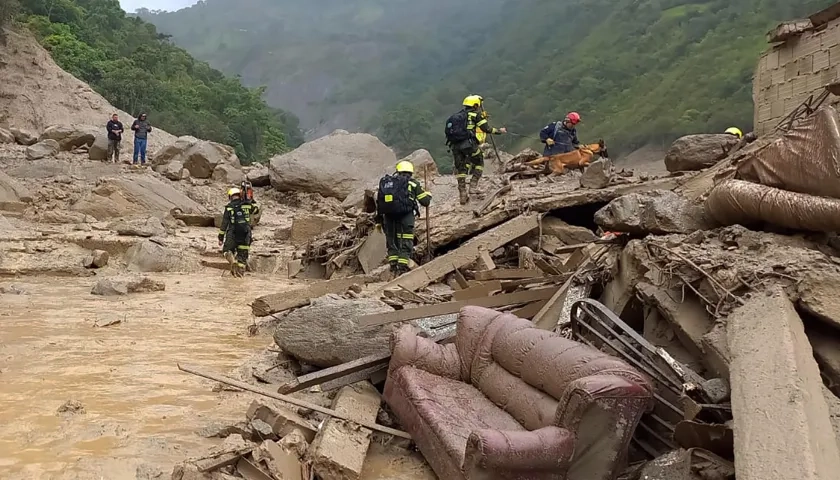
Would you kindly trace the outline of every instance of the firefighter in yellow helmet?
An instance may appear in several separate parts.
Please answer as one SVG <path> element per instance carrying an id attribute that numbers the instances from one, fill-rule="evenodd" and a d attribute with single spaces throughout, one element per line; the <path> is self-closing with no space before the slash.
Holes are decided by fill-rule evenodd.
<path id="1" fill-rule="evenodd" d="M 467 203 L 469 196 L 466 186 L 466 177 L 471 173 L 470 189 L 474 191 L 477 187 L 484 168 L 483 152 L 479 147 L 480 141 L 477 133 L 488 134 L 503 134 L 507 132 L 506 128 L 497 129 L 490 127 L 483 108 L 483 98 L 479 95 L 468 95 L 462 103 L 464 108 L 450 117 L 447 121 L 445 132 L 447 143 L 453 154 L 461 205 Z"/>
<path id="2" fill-rule="evenodd" d="M 386 175 L 380 180 L 376 200 L 376 228 L 384 228 L 385 233 L 388 259 L 392 273 L 396 276 L 409 271 L 409 261 L 412 257 L 414 246 L 414 234 L 415 218 L 419 213 L 418 203 L 425 207 L 429 206 L 431 199 L 431 194 L 423 189 L 419 182 L 412 178 L 415 166 L 410 162 L 404 160 L 397 163 L 395 173 Z"/>
<path id="3" fill-rule="evenodd" d="M 743 138 L 743 133 L 739 128 L 735 127 L 731 127 L 727 129 L 726 129 L 724 133 L 733 135 L 737 137 L 739 139 Z"/>
<path id="4" fill-rule="evenodd" d="M 218 238 L 223 254 L 230 264 L 232 274 L 237 277 L 243 276 L 246 269 L 251 243 L 251 217 L 252 209 L 244 203 L 240 188 L 234 187 L 227 191 L 229 202 L 224 209 L 222 223 Z"/>

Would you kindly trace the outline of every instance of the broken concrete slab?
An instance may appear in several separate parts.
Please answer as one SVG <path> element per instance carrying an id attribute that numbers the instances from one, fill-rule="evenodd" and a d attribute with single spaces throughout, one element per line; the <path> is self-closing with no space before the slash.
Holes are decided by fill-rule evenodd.
<path id="1" fill-rule="evenodd" d="M 377 280 L 370 276 L 355 276 L 312 283 L 304 287 L 285 291 L 281 293 L 265 295 L 258 298 L 251 305 L 253 314 L 258 317 L 267 316 L 279 312 L 309 304 L 310 299 L 329 294 L 343 293 L 353 285 L 365 285 Z"/>
<path id="2" fill-rule="evenodd" d="M 798 304 L 801 308 L 816 318 L 837 329 L 836 335 L 840 335 L 840 295 L 836 292 L 840 291 L 840 276 L 832 275 L 817 275 L 808 273 L 797 286 Z"/>
<path id="3" fill-rule="evenodd" d="M 831 327 L 824 325 L 817 321 L 806 322 L 805 331 L 813 350 L 815 358 L 821 370 L 822 374 L 830 383 L 831 391 L 840 392 L 840 332 L 836 331 Z"/>
<path id="4" fill-rule="evenodd" d="M 492 251 L 530 232 L 538 227 L 538 215 L 521 215 L 473 238 L 460 247 L 400 277 L 386 285 L 385 289 L 402 287 L 412 291 L 426 286 L 442 278 L 450 272 L 474 262 L 481 252 L 481 250 Z"/>
<path id="5" fill-rule="evenodd" d="M 365 274 L 370 274 L 385 262 L 387 255 L 386 238 L 384 232 L 380 229 L 374 229 L 365 240 L 363 245 L 359 249 L 357 253 L 357 258 Z"/>
<path id="6" fill-rule="evenodd" d="M 593 231 L 587 228 L 575 225 L 571 225 L 559 218 L 551 216 L 545 216 L 542 220 L 542 234 L 548 236 L 554 236 L 566 245 L 574 245 L 587 243 L 596 241 L 598 238 Z"/>
<path id="7" fill-rule="evenodd" d="M 642 280 L 649 269 L 640 260 L 643 254 L 644 246 L 640 243 L 634 241 L 627 245 L 618 256 L 617 271 L 612 275 L 613 279 L 606 285 L 600 300 L 607 308 L 621 317 L 630 302 L 635 296 L 635 288 L 638 282 Z"/>
<path id="8" fill-rule="evenodd" d="M 324 480 L 359 480 L 372 436 L 371 431 L 332 417 L 319 432 L 310 450 L 310 456 L 314 472 Z M 355 385 L 342 388 L 336 396 L 333 403 L 333 409 L 356 419 L 371 422 L 376 421 L 381 401 L 378 391 L 367 381 Z"/>
<path id="9" fill-rule="evenodd" d="M 636 234 L 647 234 L 688 233 L 707 227 L 702 207 L 694 205 L 683 197 L 671 191 L 662 190 L 631 194 L 620 197 L 614 200 L 595 214 L 595 223 L 607 231 L 615 231 Z"/>
<path id="10" fill-rule="evenodd" d="M 390 337 L 394 327 L 385 326 L 367 329 L 360 328 L 355 319 L 370 314 L 393 312 L 393 308 L 375 298 L 345 299 L 336 295 L 327 295 L 312 299 L 310 305 L 290 312 L 281 318 L 274 332 L 275 343 L 285 352 L 306 363 L 324 368 L 338 365 L 371 355 L 388 353 Z"/>
<path id="11" fill-rule="evenodd" d="M 669 290 L 657 287 L 647 282 L 639 282 L 636 286 L 636 290 L 643 302 L 649 305 L 657 307 L 666 319 L 674 328 L 675 332 L 683 345 L 691 354 L 699 358 L 703 358 L 702 339 L 712 328 L 714 323 L 710 315 L 700 303 L 691 298 L 686 298 L 681 302 L 682 296 L 679 290 Z"/>
<path id="12" fill-rule="evenodd" d="M 303 478 L 302 466 L 297 455 L 286 450 L 272 440 L 264 443 L 268 456 L 266 463 L 271 474 L 276 478 L 284 480 L 309 480 Z"/>
<path id="13" fill-rule="evenodd" d="M 754 295 L 728 317 L 727 335 L 731 356 L 732 409 L 734 420 L 736 471 L 738 480 L 780 480 L 793 478 L 807 480 L 827 480 L 835 478 L 840 469 L 840 455 L 831 425 L 818 368 L 801 320 L 782 288 L 775 287 L 764 294 Z"/>
<path id="14" fill-rule="evenodd" d="M 297 429 L 303 435 L 307 442 L 311 442 L 315 437 L 317 429 L 306 420 L 294 412 L 277 406 L 270 407 L 258 401 L 254 400 L 246 413 L 246 417 L 249 422 L 260 420 L 268 424 L 273 432 L 277 437 L 282 438 Z"/>
<path id="15" fill-rule="evenodd" d="M 722 378 L 730 379 L 729 366 L 731 360 L 731 356 L 728 345 L 725 323 L 717 322 L 707 334 L 703 335 L 701 342 L 704 353 L 703 360 L 706 366 Z"/>

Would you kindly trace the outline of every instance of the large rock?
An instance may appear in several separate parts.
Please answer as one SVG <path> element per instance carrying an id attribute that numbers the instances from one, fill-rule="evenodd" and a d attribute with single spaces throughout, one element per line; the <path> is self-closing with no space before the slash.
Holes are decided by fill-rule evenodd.
<path id="1" fill-rule="evenodd" d="M 229 164 L 220 164 L 215 167 L 212 174 L 212 179 L 215 181 L 232 185 L 239 185 L 246 178 L 243 172 L 239 169 Z"/>
<path id="2" fill-rule="evenodd" d="M 4 172 L 0 170 L 0 202 L 32 202 L 32 194 L 24 185 Z"/>
<path id="3" fill-rule="evenodd" d="M 15 143 L 15 138 L 14 134 L 10 131 L 2 128 L 0 128 L 0 143 Z"/>
<path id="4" fill-rule="evenodd" d="M 164 216 L 174 208 L 178 208 L 184 213 L 205 213 L 205 208 L 174 188 L 169 183 L 149 175 L 134 175 L 126 177 L 108 178 L 100 180 L 99 185 L 71 206 L 72 210 L 90 215 L 99 220 L 140 214 Z"/>
<path id="5" fill-rule="evenodd" d="M 188 179 L 190 175 L 188 170 L 185 169 L 182 162 L 178 161 L 171 161 L 171 162 L 154 167 L 155 171 L 156 171 L 168 179 L 174 181 L 178 181 Z"/>
<path id="6" fill-rule="evenodd" d="M 129 236 L 149 237 L 165 235 L 166 232 L 160 220 L 155 217 L 147 217 L 145 218 L 132 218 L 120 220 L 109 225 L 109 229 L 117 232 L 118 235 Z"/>
<path id="7" fill-rule="evenodd" d="M 163 147 L 156 151 L 151 159 L 152 166 L 164 165 L 177 159 L 183 161 L 182 155 L 191 147 L 199 142 L 200 140 L 191 136 L 178 137 L 174 142 Z"/>
<path id="8" fill-rule="evenodd" d="M 25 154 L 25 158 L 28 160 L 37 160 L 55 156 L 59 150 L 59 144 L 56 140 L 46 139 L 27 147 Z"/>
<path id="9" fill-rule="evenodd" d="M 125 257 L 128 271 L 147 272 L 188 271 L 193 269 L 189 258 L 185 257 L 181 251 L 171 248 L 162 246 L 150 240 L 145 240 L 134 245 L 127 251 Z"/>
<path id="10" fill-rule="evenodd" d="M 107 159 L 108 149 L 108 139 L 106 133 L 97 133 L 94 142 L 90 146 L 88 154 L 90 160 L 102 161 Z"/>
<path id="11" fill-rule="evenodd" d="M 567 245 L 573 245 L 597 241 L 598 237 L 592 231 L 584 227 L 569 224 L 557 217 L 546 216 L 542 220 L 542 234 L 554 236 Z"/>
<path id="12" fill-rule="evenodd" d="M 266 187 L 271 185 L 269 168 L 265 165 L 260 164 L 252 167 L 247 171 L 246 176 L 247 180 L 255 187 Z"/>
<path id="13" fill-rule="evenodd" d="M 8 130 L 13 134 L 13 135 L 17 143 L 21 145 L 28 146 L 33 145 L 38 142 L 38 136 L 28 131 L 13 127 Z"/>
<path id="14" fill-rule="evenodd" d="M 740 142 L 737 137 L 727 134 L 698 134 L 681 137 L 674 142 L 668 151 L 664 161 L 669 172 L 701 170 L 712 166 L 727 156 L 729 151 Z"/>
<path id="15" fill-rule="evenodd" d="M 312 299 L 310 305 L 293 311 L 282 317 L 274 333 L 275 342 L 284 351 L 306 363 L 321 367 L 328 367 L 351 361 L 369 355 L 388 352 L 391 332 L 395 328 L 391 325 L 368 328 L 360 328 L 354 320 L 363 315 L 393 311 L 393 309 L 377 299 L 370 298 L 352 299 L 344 299 L 336 295 L 327 295 L 322 297 Z"/>
<path id="16" fill-rule="evenodd" d="M 72 125 L 55 125 L 48 127 L 41 135 L 39 139 L 41 141 L 48 139 L 54 140 L 58 142 L 60 150 L 65 151 L 73 150 L 82 146 L 86 146 L 90 147 L 95 142 L 96 136 L 102 133 L 100 128 L 87 125 L 70 124 Z"/>
<path id="17" fill-rule="evenodd" d="M 130 277 L 123 277 L 103 278 L 97 281 L 91 291 L 93 295 L 109 296 L 125 295 L 131 293 L 145 293 L 161 291 L 165 291 L 165 285 L 163 282 L 154 280 L 144 276 L 134 276 Z"/>
<path id="18" fill-rule="evenodd" d="M 607 231 L 616 231 L 637 234 L 647 234 L 688 233 L 706 227 L 703 217 L 702 209 L 692 205 L 688 200 L 673 192 L 665 190 L 658 190 L 648 192 L 625 195 L 614 200 L 595 214 L 594 218 L 596 223 Z"/>
<path id="19" fill-rule="evenodd" d="M 601 189 L 608 186 L 613 176 L 614 168 L 612 161 L 606 158 L 600 158 L 586 167 L 580 179 L 580 183 L 581 187 L 591 189 Z"/>
<path id="20" fill-rule="evenodd" d="M 108 263 L 110 258 L 110 254 L 106 251 L 102 250 L 93 250 L 83 261 L 82 263 L 85 268 L 101 268 L 106 267 Z"/>
<path id="21" fill-rule="evenodd" d="M 233 148 L 228 146 L 213 142 L 201 140 L 189 136 L 180 137 L 174 142 L 164 147 L 154 155 L 152 162 L 153 166 L 160 166 L 172 162 L 180 162 L 189 172 L 192 177 L 203 179 L 209 179 L 218 165 L 225 164 L 238 167 L 240 162 Z"/>
<path id="22" fill-rule="evenodd" d="M 428 150 L 423 149 L 419 149 L 402 159 L 401 161 L 409 161 L 415 166 L 415 178 L 423 179 L 425 167 L 428 166 L 428 172 L 429 176 L 434 176 L 440 174 L 434 159 Z"/>
<path id="23" fill-rule="evenodd" d="M 270 165 L 271 186 L 280 191 L 298 191 L 318 193 L 326 197 L 333 197 L 343 200 L 353 192 L 374 186 L 383 174 L 393 171 L 397 160 L 393 152 L 373 135 L 358 133 L 335 132 L 328 136 L 306 143 L 294 151 L 272 158 Z"/>
<path id="24" fill-rule="evenodd" d="M 510 162 L 512 164 L 519 164 L 535 160 L 542 157 L 543 155 L 530 148 L 525 148 L 511 159 Z"/>

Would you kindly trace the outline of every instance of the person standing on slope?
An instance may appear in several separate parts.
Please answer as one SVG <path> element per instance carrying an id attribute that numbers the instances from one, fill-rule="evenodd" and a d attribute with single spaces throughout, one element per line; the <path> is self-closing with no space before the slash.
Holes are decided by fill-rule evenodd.
<path id="1" fill-rule="evenodd" d="M 241 189 L 234 187 L 226 191 L 230 202 L 225 206 L 220 231 L 218 235 L 218 241 L 224 256 L 230 264 L 232 274 L 236 277 L 242 277 L 246 269 L 251 243 L 251 222 L 250 215 L 253 210 L 251 206 L 243 203 Z"/>
<path id="2" fill-rule="evenodd" d="M 386 175 L 380 180 L 376 203 L 376 228 L 384 228 L 386 238 L 387 256 L 391 272 L 394 276 L 398 276 L 409 271 L 409 264 L 414 248 L 414 236 L 415 216 L 420 212 L 417 203 L 427 208 L 431 201 L 431 194 L 423 189 L 419 182 L 413 179 L 414 166 L 411 162 L 403 160 L 396 164 L 396 174 Z"/>
<path id="3" fill-rule="evenodd" d="M 138 164 L 138 158 L 139 156 L 141 166 L 146 164 L 146 159 L 147 141 L 148 133 L 152 131 L 152 128 L 150 124 L 147 120 L 147 116 L 145 113 L 141 113 L 137 119 L 132 124 L 131 129 L 134 133 L 134 140 L 133 163 L 134 165 Z"/>
<path id="4" fill-rule="evenodd" d="M 541 142 L 546 144 L 543 156 L 548 156 L 567 153 L 579 148 L 580 143 L 577 136 L 576 126 L 581 120 L 580 115 L 576 112 L 569 112 L 562 122 L 555 122 L 547 125 L 541 130 L 539 134 Z"/>
<path id="5" fill-rule="evenodd" d="M 107 160 L 115 163 L 119 163 L 121 137 L 124 130 L 123 124 L 119 121 L 117 113 L 112 115 L 111 120 L 107 123 L 106 128 L 108 141 L 107 154 Z"/>
<path id="6" fill-rule="evenodd" d="M 485 134 L 503 134 L 507 132 L 505 127 L 497 129 L 490 127 L 483 108 L 483 98 L 478 95 L 470 95 L 464 99 L 463 104 L 464 108 L 450 117 L 447 121 L 445 132 L 447 143 L 453 153 L 454 163 L 458 185 L 460 204 L 466 204 L 470 198 L 466 186 L 466 177 L 471 173 L 470 189 L 474 192 L 477 188 L 484 169 L 484 159 L 477 134 L 480 130 Z"/>

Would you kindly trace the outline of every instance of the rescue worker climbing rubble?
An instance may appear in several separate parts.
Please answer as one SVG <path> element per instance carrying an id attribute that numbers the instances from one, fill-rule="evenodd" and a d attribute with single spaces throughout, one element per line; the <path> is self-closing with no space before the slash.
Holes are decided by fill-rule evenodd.
<path id="1" fill-rule="evenodd" d="M 397 163 L 395 173 L 386 175 L 380 179 L 376 202 L 376 228 L 383 228 L 386 238 L 387 256 L 391 272 L 394 276 L 398 276 L 409 271 L 409 261 L 412 257 L 414 246 L 414 234 L 415 218 L 419 213 L 418 203 L 427 208 L 432 200 L 431 194 L 423 189 L 419 182 L 413 179 L 414 166 L 411 162 L 403 160 Z"/>
<path id="2" fill-rule="evenodd" d="M 576 126 L 581 120 L 581 116 L 576 112 L 569 112 L 562 122 L 554 122 L 545 126 L 539 133 L 540 141 L 546 144 L 543 155 L 546 157 L 559 154 L 568 153 L 579 147 L 580 143 L 577 136 Z"/>
<path id="3" fill-rule="evenodd" d="M 483 98 L 479 95 L 468 95 L 462 103 L 464 108 L 447 119 L 445 132 L 447 143 L 453 154 L 460 201 L 462 205 L 468 202 L 470 193 L 474 193 L 477 188 L 484 169 L 484 162 L 483 153 L 480 147 L 480 143 L 487 134 L 502 134 L 507 133 L 506 128 L 494 128 L 490 127 L 483 105 Z M 469 174 L 473 175 L 470 182 L 470 192 L 467 191 L 466 178 Z M 478 136 L 479 132 L 483 133 L 481 141 Z"/>
<path id="4" fill-rule="evenodd" d="M 735 127 L 731 127 L 726 129 L 724 133 L 729 134 L 735 136 L 739 139 L 743 138 L 743 133 L 739 128 Z"/>
<path id="5" fill-rule="evenodd" d="M 234 187 L 227 191 L 229 202 L 224 209 L 222 223 L 218 238 L 224 256 L 230 264 L 232 274 L 236 277 L 242 277 L 246 269 L 252 237 L 251 232 L 251 214 L 255 212 L 256 205 L 243 200 L 240 188 Z"/>

